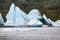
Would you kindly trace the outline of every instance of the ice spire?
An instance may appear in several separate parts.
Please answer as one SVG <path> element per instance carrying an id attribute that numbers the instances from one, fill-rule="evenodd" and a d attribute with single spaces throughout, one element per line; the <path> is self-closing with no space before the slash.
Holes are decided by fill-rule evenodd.
<path id="1" fill-rule="evenodd" d="M 21 10 L 20 11 L 19 7 L 15 7 L 15 25 L 20 26 L 25 25 L 27 21 L 26 18 L 27 15 Z"/>
<path id="2" fill-rule="evenodd" d="M 14 15 L 13 17 L 15 10 L 15 6 L 13 2 L 12 5 L 10 7 L 9 11 L 6 16 L 7 21 L 6 21 L 5 25 L 11 25 L 9 26 L 14 25 Z"/>

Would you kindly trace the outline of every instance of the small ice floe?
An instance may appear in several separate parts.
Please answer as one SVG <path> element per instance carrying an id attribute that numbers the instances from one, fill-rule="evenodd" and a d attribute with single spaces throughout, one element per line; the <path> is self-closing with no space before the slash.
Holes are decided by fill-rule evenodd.
<path id="1" fill-rule="evenodd" d="M 31 10 L 28 14 L 29 20 L 29 21 L 33 19 L 36 19 L 41 20 L 42 18 L 41 13 L 36 9 Z"/>
<path id="2" fill-rule="evenodd" d="M 3 28 L 2 30 L 6 32 L 9 32 L 13 30 L 10 28 Z"/>
<path id="3" fill-rule="evenodd" d="M 33 27 L 42 27 L 42 22 L 40 22 L 40 21 L 36 19 L 33 19 L 26 24 Z"/>
<path id="4" fill-rule="evenodd" d="M 60 27 L 60 20 L 58 20 L 55 22 L 54 22 L 50 19 L 48 19 L 50 23 L 53 27 Z"/>
<path id="5" fill-rule="evenodd" d="M 39 29 L 37 28 L 14 28 L 13 30 L 17 32 L 28 31 L 33 31 Z"/>
<path id="6" fill-rule="evenodd" d="M 0 12 L 0 26 L 3 26 L 4 25 L 4 21 Z"/>
<path id="7" fill-rule="evenodd" d="M 60 20 L 58 20 L 55 22 L 60 24 Z"/>

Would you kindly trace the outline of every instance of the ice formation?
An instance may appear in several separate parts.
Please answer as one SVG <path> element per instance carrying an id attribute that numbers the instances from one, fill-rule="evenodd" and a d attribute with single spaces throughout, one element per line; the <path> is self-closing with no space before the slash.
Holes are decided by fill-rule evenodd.
<path id="1" fill-rule="evenodd" d="M 42 27 L 42 22 L 40 22 L 40 21 L 36 19 L 33 19 L 27 23 L 27 25 L 35 27 Z"/>
<path id="2" fill-rule="evenodd" d="M 13 2 L 12 5 L 10 7 L 9 11 L 6 16 L 7 21 L 6 21 L 5 25 L 9 25 L 10 26 L 14 25 L 14 16 L 15 12 L 14 14 L 15 10 L 15 6 Z"/>
<path id="3" fill-rule="evenodd" d="M 0 12 L 0 25 L 4 25 L 4 21 Z"/>
<path id="4" fill-rule="evenodd" d="M 26 25 L 27 20 L 27 16 L 23 11 L 18 8 L 20 7 L 15 7 L 15 20 L 14 18 L 15 22 L 15 25 L 19 26 Z"/>
<path id="5" fill-rule="evenodd" d="M 36 19 L 41 20 L 42 18 L 41 13 L 36 9 L 31 10 L 28 14 L 29 20 Z"/>
<path id="6" fill-rule="evenodd" d="M 20 26 L 25 25 L 28 20 L 27 17 L 26 13 L 19 9 L 19 7 L 15 7 L 14 3 L 13 2 L 8 13 L 6 16 L 7 21 L 6 21 L 5 25 L 10 26 Z"/>
<path id="7" fill-rule="evenodd" d="M 60 20 L 58 20 L 55 22 L 54 22 L 50 19 L 48 19 L 50 23 L 53 27 L 60 27 Z"/>

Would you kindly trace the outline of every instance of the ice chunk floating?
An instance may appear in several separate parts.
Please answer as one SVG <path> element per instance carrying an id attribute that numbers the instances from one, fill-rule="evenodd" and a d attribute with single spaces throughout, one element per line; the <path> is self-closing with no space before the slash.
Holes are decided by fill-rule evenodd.
<path id="1" fill-rule="evenodd" d="M 58 20 L 55 22 L 54 22 L 50 19 L 48 19 L 50 23 L 53 27 L 60 27 L 60 20 Z"/>
<path id="2" fill-rule="evenodd" d="M 15 7 L 15 6 L 16 5 L 12 4 L 8 13 L 6 17 L 7 21 L 5 24 L 5 25 L 10 26 L 18 26 L 25 25 L 28 20 L 27 17 L 26 13 L 19 9 L 19 7 Z"/>
<path id="3" fill-rule="evenodd" d="M 15 7 L 15 15 L 14 22 L 15 20 L 15 25 L 18 26 L 26 25 L 27 20 L 26 17 L 27 16 L 23 11 L 18 8 L 20 7 Z"/>
<path id="4" fill-rule="evenodd" d="M 39 25 L 40 26 L 41 25 L 42 27 L 42 23 L 37 19 L 41 18 L 40 19 L 42 18 L 41 15 L 37 9 L 31 10 L 31 11 L 28 15 L 20 9 L 18 8 L 20 7 L 16 7 L 14 4 L 13 2 L 8 13 L 6 16 L 7 21 L 6 21 L 5 25 L 8 26 L 17 26 L 30 25 L 31 24 L 31 26 L 35 26 Z M 32 24 L 30 23 L 35 20 L 36 19 L 35 23 Z M 37 22 L 37 23 L 36 24 L 36 22 Z M 28 23 L 28 24 L 27 25 L 27 23 Z"/>
<path id="5" fill-rule="evenodd" d="M 54 22 L 49 19 L 43 14 L 43 17 L 41 14 L 39 11 L 40 10 L 34 9 L 32 10 L 27 14 L 18 7 L 15 6 L 13 2 L 12 5 L 10 7 L 9 11 L 6 16 L 7 22 L 6 20 L 5 24 L 0 13 L 0 24 L 3 24 L 7 26 L 19 26 L 28 25 L 26 26 L 30 25 L 28 26 L 38 27 L 42 27 L 43 24 L 50 26 L 50 25 L 55 26 L 60 26 L 60 20 L 58 20 L 55 22 Z"/>
<path id="6" fill-rule="evenodd" d="M 27 19 L 27 16 L 23 11 L 18 8 L 20 7 L 16 7 L 14 6 L 16 5 L 12 4 L 8 13 L 6 17 L 7 19 L 7 23 L 6 21 L 5 25 L 12 26 L 18 26 L 25 25 L 27 21 L 26 17 Z"/>
<path id="7" fill-rule="evenodd" d="M 4 25 L 4 21 L 0 12 L 0 26 L 3 26 Z"/>
<path id="8" fill-rule="evenodd" d="M 36 9 L 34 9 L 30 11 L 28 15 L 29 19 L 29 20 L 36 19 L 41 20 L 42 18 L 41 13 Z"/>

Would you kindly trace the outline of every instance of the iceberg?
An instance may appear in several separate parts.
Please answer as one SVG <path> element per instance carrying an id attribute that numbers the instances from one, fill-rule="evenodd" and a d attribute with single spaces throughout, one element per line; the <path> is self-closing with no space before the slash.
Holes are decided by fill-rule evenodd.
<path id="1" fill-rule="evenodd" d="M 58 20 L 55 22 L 60 24 L 60 20 Z"/>
<path id="2" fill-rule="evenodd" d="M 43 14 L 43 23 L 49 26 L 50 24 L 50 23 L 46 16 Z"/>
<path id="3" fill-rule="evenodd" d="M 28 14 L 29 21 L 30 20 L 35 19 L 41 20 L 39 21 L 42 21 L 42 17 L 40 12 L 36 9 L 31 10 Z"/>
<path id="4" fill-rule="evenodd" d="M 0 26 L 3 26 L 4 25 L 4 21 L 0 12 Z"/>
<path id="5" fill-rule="evenodd" d="M 15 7 L 14 2 L 11 6 L 9 11 L 7 15 L 6 14 L 7 23 L 6 21 L 5 25 L 10 26 L 20 26 L 25 25 L 28 20 L 27 18 L 27 14 L 21 10 L 20 11 L 19 7 Z"/>
<path id="6" fill-rule="evenodd" d="M 15 25 L 14 24 L 14 16 L 15 12 L 14 14 L 15 10 L 15 6 L 13 2 L 12 5 L 10 7 L 9 11 L 6 16 L 7 22 L 6 20 L 6 24 L 5 22 L 4 25 L 11 26 Z"/>
<path id="7" fill-rule="evenodd" d="M 55 22 L 54 22 L 50 19 L 48 19 L 50 23 L 53 27 L 60 27 L 60 20 L 58 20 Z"/>
<path id="8" fill-rule="evenodd" d="M 14 18 L 15 22 L 15 25 L 19 26 L 26 25 L 27 21 L 27 16 L 23 11 L 18 8 L 20 7 L 15 7 L 15 20 Z"/>
<path id="9" fill-rule="evenodd" d="M 26 24 L 32 27 L 42 27 L 42 22 L 40 22 L 40 21 L 36 19 L 33 19 L 31 20 Z"/>

